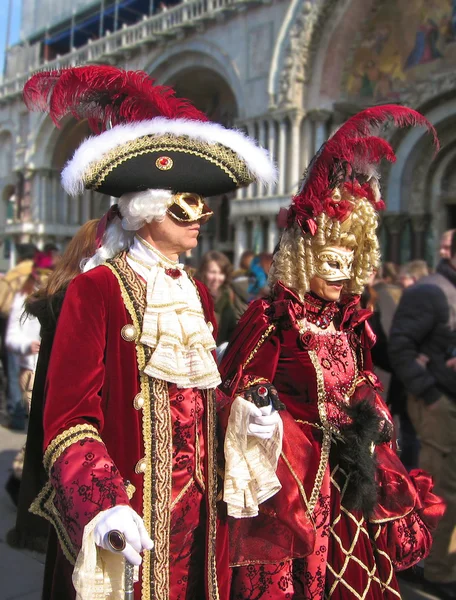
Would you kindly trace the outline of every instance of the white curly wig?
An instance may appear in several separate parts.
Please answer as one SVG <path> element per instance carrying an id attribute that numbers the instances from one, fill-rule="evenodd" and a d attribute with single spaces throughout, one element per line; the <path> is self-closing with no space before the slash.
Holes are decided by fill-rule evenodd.
<path id="1" fill-rule="evenodd" d="M 135 232 L 142 228 L 144 224 L 155 220 L 160 222 L 164 220 L 168 207 L 173 203 L 173 195 L 171 191 L 160 189 L 151 189 L 141 192 L 127 193 L 120 197 L 118 204 L 122 219 L 117 217 L 109 224 L 103 237 L 103 243 L 93 256 L 85 264 L 83 270 L 86 272 L 103 263 L 123 250 L 128 250 L 132 244 Z"/>

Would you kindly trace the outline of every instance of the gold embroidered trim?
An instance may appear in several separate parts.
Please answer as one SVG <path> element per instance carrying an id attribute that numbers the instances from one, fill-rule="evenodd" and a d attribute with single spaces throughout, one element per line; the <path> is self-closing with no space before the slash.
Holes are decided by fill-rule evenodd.
<path id="1" fill-rule="evenodd" d="M 290 463 L 283 451 L 281 451 L 281 456 L 284 462 L 288 468 L 297 485 L 305 506 L 306 508 L 307 515 L 309 519 L 315 527 L 315 522 L 313 516 L 313 508 L 310 507 L 305 490 L 303 485 Z"/>
<path id="2" fill-rule="evenodd" d="M 270 383 L 266 378 L 258 377 L 257 377 L 249 381 L 247 385 L 242 388 L 238 388 L 238 393 L 240 393 L 249 389 L 257 385 L 266 383 Z"/>
<path id="3" fill-rule="evenodd" d="M 133 496 L 136 491 L 136 487 L 130 482 L 128 482 L 125 487 L 128 499 L 131 500 Z"/>
<path id="4" fill-rule="evenodd" d="M 98 161 L 91 163 L 83 175 L 83 180 L 85 187 L 97 190 L 102 184 L 111 172 L 121 164 L 135 157 L 149 153 L 173 151 L 200 157 L 215 165 L 225 172 L 237 186 L 246 185 L 254 181 L 244 161 L 232 150 L 220 144 L 201 141 L 184 136 L 174 136 L 166 134 L 160 136 L 148 135 L 129 141 L 115 148 L 106 154 Z"/>
<path id="5" fill-rule="evenodd" d="M 199 422 L 197 417 L 195 414 L 195 479 L 202 489 L 203 493 L 205 492 L 205 483 L 203 471 L 201 467 L 201 456 L 200 443 L 199 426 Z"/>
<path id="6" fill-rule="evenodd" d="M 49 472 L 55 462 L 62 454 L 65 450 L 73 444 L 85 438 L 91 438 L 103 443 L 103 442 L 95 426 L 88 424 L 79 424 L 64 431 L 55 437 L 49 444 L 44 455 L 43 462 L 46 472 Z"/>
<path id="7" fill-rule="evenodd" d="M 270 324 L 260 338 L 255 347 L 249 355 L 245 362 L 244 362 L 242 366 L 242 370 L 244 370 L 249 363 L 251 362 L 261 346 L 274 329 L 276 325 Z"/>
<path id="8" fill-rule="evenodd" d="M 77 552 L 64 526 L 59 513 L 55 506 L 54 501 L 56 493 L 50 482 L 48 481 L 31 505 L 29 509 L 30 512 L 47 520 L 54 528 L 57 534 L 64 555 L 71 564 L 75 564 L 77 556 Z"/>
<path id="9" fill-rule="evenodd" d="M 216 505 L 217 497 L 217 425 L 215 390 L 208 390 L 202 392 L 206 397 L 207 423 L 207 475 L 208 517 L 208 530 L 207 534 L 208 544 L 208 597 L 212 600 L 219 600 L 219 593 L 217 577 L 216 552 L 217 507 Z"/>
<path id="10" fill-rule="evenodd" d="M 194 483 L 194 480 L 192 476 L 172 502 L 170 506 L 170 507 L 171 512 L 184 496 L 186 493 Z"/>
<path id="11" fill-rule="evenodd" d="M 105 264 L 113 273 L 118 281 L 123 301 L 134 325 L 140 330 L 141 319 L 145 309 L 146 301 L 146 288 L 140 279 L 129 266 L 123 253 Z M 145 347 L 137 341 L 136 345 L 137 360 L 140 376 L 140 392 L 144 400 L 142 412 L 142 427 L 144 451 L 144 455 L 150 466 L 152 453 L 152 411 L 149 382 L 149 378 L 143 371 L 146 364 Z M 143 520 L 149 535 L 153 536 L 152 527 L 152 471 L 149 467 L 144 474 L 143 483 Z M 153 598 L 152 593 L 151 573 L 154 560 L 155 550 L 143 552 L 141 591 L 141 599 L 146 600 Z M 127 291 L 127 284 L 132 297 Z"/>
<path id="12" fill-rule="evenodd" d="M 169 556 L 170 534 L 170 509 L 172 490 L 172 426 L 168 390 L 166 381 L 150 378 L 151 396 L 154 405 L 153 416 L 153 472 L 153 489 L 154 495 L 152 502 L 154 517 L 152 523 L 153 527 L 154 553 L 153 573 L 152 577 L 155 590 L 154 600 L 169 600 Z"/>
<path id="13" fill-rule="evenodd" d="M 328 463 L 331 444 L 331 433 L 335 433 L 332 430 L 327 418 L 326 405 L 326 396 L 323 373 L 322 373 L 317 353 L 311 349 L 308 353 L 316 373 L 317 385 L 317 394 L 318 398 L 317 402 L 320 419 L 324 428 L 323 432 L 320 459 L 314 485 L 309 502 L 310 509 L 313 512 L 316 505 Z M 335 430 L 336 434 L 339 431 Z"/>

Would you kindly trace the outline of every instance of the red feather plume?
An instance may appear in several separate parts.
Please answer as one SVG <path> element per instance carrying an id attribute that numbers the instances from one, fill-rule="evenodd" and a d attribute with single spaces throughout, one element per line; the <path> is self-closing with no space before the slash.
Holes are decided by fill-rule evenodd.
<path id="1" fill-rule="evenodd" d="M 385 205 L 375 195 L 369 183 L 371 177 L 375 178 L 376 167 L 383 158 L 393 163 L 396 159 L 393 148 L 386 140 L 372 133 L 391 120 L 396 127 L 415 126 L 425 126 L 432 135 L 437 152 L 439 148 L 439 143 L 435 129 L 424 116 L 412 109 L 397 105 L 385 105 L 367 109 L 352 117 L 336 131 L 334 135 L 322 146 L 311 162 L 298 193 L 293 199 L 292 204 L 288 212 L 288 226 L 297 221 L 304 233 L 313 233 L 316 227 L 314 219 L 324 211 L 341 220 L 347 217 L 350 209 L 342 211 L 338 208 L 331 206 L 333 202 L 331 196 L 335 188 L 343 186 L 356 195 L 367 197 L 379 210 Z M 362 185 L 358 182 L 358 178 L 364 181 Z"/>
<path id="2" fill-rule="evenodd" d="M 25 85 L 23 92 L 23 99 L 28 109 L 48 113 L 57 126 L 63 117 L 70 113 L 78 120 L 87 119 L 90 127 L 96 134 L 114 125 L 151 119 L 155 117 L 177 118 L 203 121 L 207 120 L 206 115 L 194 107 L 188 100 L 176 97 L 173 89 L 166 86 L 154 85 L 154 81 L 144 71 L 126 71 L 117 67 L 105 66 L 84 66 L 46 72 L 40 72 L 32 76 Z"/>

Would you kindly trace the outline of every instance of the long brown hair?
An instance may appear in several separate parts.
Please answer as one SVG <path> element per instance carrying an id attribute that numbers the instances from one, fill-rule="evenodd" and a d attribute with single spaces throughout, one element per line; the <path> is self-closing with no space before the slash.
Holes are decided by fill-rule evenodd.
<path id="1" fill-rule="evenodd" d="M 30 304 L 43 298 L 50 297 L 57 293 L 66 289 L 73 278 L 81 273 L 81 262 L 85 259 L 90 258 L 95 252 L 96 235 L 99 219 L 92 219 L 80 227 L 70 242 L 49 278 L 46 285 L 28 298 L 27 303 L 26 310 L 28 310 Z"/>
<path id="2" fill-rule="evenodd" d="M 231 281 L 233 269 L 232 265 L 228 257 L 224 254 L 218 251 L 208 251 L 202 258 L 201 264 L 195 276 L 195 278 L 206 284 L 206 274 L 210 262 L 215 262 L 225 276 L 225 280 L 222 287 L 228 285 Z"/>

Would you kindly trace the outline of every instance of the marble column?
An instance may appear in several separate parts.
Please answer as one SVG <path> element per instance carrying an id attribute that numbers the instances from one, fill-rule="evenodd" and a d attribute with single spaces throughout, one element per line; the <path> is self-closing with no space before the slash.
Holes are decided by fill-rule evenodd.
<path id="1" fill-rule="evenodd" d="M 255 136 L 254 128 L 254 124 L 253 122 L 249 122 L 245 124 L 247 135 L 252 138 L 256 137 Z M 246 199 L 250 199 L 255 196 L 254 195 L 255 189 L 255 184 L 251 184 L 247 186 L 246 191 Z"/>
<path id="2" fill-rule="evenodd" d="M 271 253 L 273 252 L 278 242 L 279 236 L 279 231 L 277 225 L 277 216 L 275 215 L 269 218 L 268 228 L 267 251 Z"/>
<path id="3" fill-rule="evenodd" d="M 297 190 L 299 182 L 301 178 L 301 168 L 300 164 L 301 158 L 301 128 L 302 114 L 298 112 L 292 115 L 291 128 L 291 132 L 290 161 L 290 179 L 286 188 L 286 191 L 294 193 Z"/>
<path id="4" fill-rule="evenodd" d="M 384 258 L 387 261 L 393 262 L 398 265 L 400 261 L 400 248 L 401 234 L 408 216 L 403 214 L 388 214 L 383 217 L 383 222 L 387 232 L 387 252 Z"/>
<path id="5" fill-rule="evenodd" d="M 275 120 L 271 119 L 268 124 L 268 149 L 270 156 L 273 160 L 276 160 L 276 155 L 275 157 L 276 149 L 275 151 L 276 145 L 276 125 Z M 276 184 L 270 183 L 268 187 L 267 195 L 270 196 L 274 195 L 276 190 Z"/>
<path id="6" fill-rule="evenodd" d="M 247 248 L 247 233 L 246 222 L 244 218 L 239 218 L 235 221 L 234 228 L 234 264 L 236 269 L 238 267 L 240 258 L 242 254 Z"/>
<path id="7" fill-rule="evenodd" d="M 412 260 L 417 259 L 424 259 L 426 252 L 426 244 L 425 235 L 432 222 L 432 216 L 428 214 L 423 214 L 419 215 L 415 214 L 410 216 L 412 232 L 412 250 L 411 252 Z"/>
<path id="8" fill-rule="evenodd" d="M 314 144 L 313 154 L 315 154 L 320 148 L 323 143 L 327 140 L 328 134 L 328 121 L 330 117 L 331 113 L 326 110 L 315 110 L 308 114 L 313 124 L 314 136 L 313 134 Z"/>
<path id="9" fill-rule="evenodd" d="M 279 178 L 278 189 L 278 195 L 285 195 L 286 191 L 287 165 L 287 122 L 286 118 L 282 118 L 279 124 L 279 136 L 278 159 Z"/>
<path id="10" fill-rule="evenodd" d="M 260 119 L 258 126 L 258 142 L 261 147 L 266 147 L 266 124 L 264 120 Z M 266 195 L 267 191 L 265 186 L 261 184 L 257 184 L 257 197 L 263 197 Z"/>

